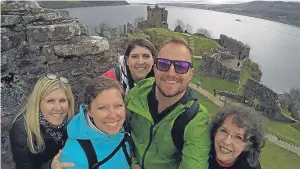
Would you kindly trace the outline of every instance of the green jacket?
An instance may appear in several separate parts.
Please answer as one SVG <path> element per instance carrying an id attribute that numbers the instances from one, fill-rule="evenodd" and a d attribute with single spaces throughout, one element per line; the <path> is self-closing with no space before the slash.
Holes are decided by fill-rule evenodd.
<path id="1" fill-rule="evenodd" d="M 132 118 L 130 123 L 131 127 L 131 134 L 134 145 L 134 154 L 133 163 L 138 163 L 142 168 L 147 169 L 208 169 L 208 162 L 210 147 L 210 140 L 208 122 L 208 116 L 207 109 L 200 105 L 201 110 L 189 123 L 185 128 L 184 139 L 184 146 L 182 150 L 182 155 L 177 150 L 173 142 L 171 134 L 171 130 L 176 117 L 185 112 L 185 108 L 191 106 L 194 100 L 190 100 L 184 105 L 180 104 L 175 108 L 165 117 L 155 125 L 152 117 L 149 111 L 147 96 L 153 87 L 154 78 L 149 78 L 138 83 L 129 93 L 126 99 L 127 108 L 132 114 Z"/>

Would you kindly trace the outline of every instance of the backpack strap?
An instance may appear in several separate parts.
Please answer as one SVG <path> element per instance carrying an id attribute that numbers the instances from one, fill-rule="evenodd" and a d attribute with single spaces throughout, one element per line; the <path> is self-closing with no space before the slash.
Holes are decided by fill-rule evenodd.
<path id="1" fill-rule="evenodd" d="M 106 157 L 102 160 L 98 162 L 97 158 L 96 153 L 92 144 L 90 140 L 83 140 L 77 139 L 77 140 L 81 146 L 85 153 L 88 160 L 89 165 L 89 169 L 96 169 L 100 166 L 105 163 L 113 157 L 118 151 L 122 146 L 123 151 L 129 166 L 131 166 L 131 160 L 129 155 L 126 149 L 126 143 L 128 135 L 127 133 L 124 133 L 124 137 L 117 147 Z"/>
<path id="2" fill-rule="evenodd" d="M 131 166 L 131 160 L 130 156 L 127 151 L 125 142 L 123 145 L 122 143 L 122 149 L 126 158 L 128 165 Z M 128 135 L 126 133 L 125 133 L 125 135 Z M 126 137 L 126 136 L 125 136 L 125 137 Z"/>
<path id="3" fill-rule="evenodd" d="M 85 153 L 88 160 L 89 168 L 90 169 L 92 169 L 93 165 L 97 163 L 98 162 L 97 158 L 96 153 L 92 144 L 90 140 L 83 140 L 77 139 L 78 142 L 81 146 Z"/>
<path id="4" fill-rule="evenodd" d="M 175 119 L 171 132 L 173 142 L 180 154 L 183 148 L 184 140 L 184 131 L 186 126 L 197 114 L 199 109 L 199 105 L 198 100 L 194 100 L 194 101 L 191 107 L 187 109 L 187 111 L 186 112 L 181 114 Z"/>
<path id="5" fill-rule="evenodd" d="M 121 71 L 119 67 L 120 66 L 118 66 L 114 68 L 117 81 L 120 81 L 121 76 L 121 72 L 119 71 Z"/>
<path id="6" fill-rule="evenodd" d="M 117 81 L 119 81 L 119 82 L 122 86 L 125 92 L 127 88 L 127 84 L 124 82 L 123 81 L 121 74 L 122 73 L 124 75 L 123 69 L 122 69 L 118 66 L 114 68 Z"/>
<path id="7" fill-rule="evenodd" d="M 127 140 L 127 133 L 124 133 L 124 137 L 117 147 L 106 157 L 102 160 L 98 162 L 94 163 L 94 166 L 93 164 L 92 169 L 98 169 L 98 167 L 105 163 L 113 157 L 119 150 L 124 144 L 125 146 L 125 144 Z M 127 157 L 126 158 L 128 161 Z M 126 154 L 125 155 L 126 157 Z"/>

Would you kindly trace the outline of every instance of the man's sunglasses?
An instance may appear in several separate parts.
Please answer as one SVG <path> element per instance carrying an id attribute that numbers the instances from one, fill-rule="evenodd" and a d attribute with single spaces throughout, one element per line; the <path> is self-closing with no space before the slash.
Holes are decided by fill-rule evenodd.
<path id="1" fill-rule="evenodd" d="M 59 79 L 62 83 L 67 84 L 68 84 L 68 80 L 64 77 L 58 77 L 54 74 L 48 73 L 45 75 L 48 79 L 54 80 Z"/>
<path id="2" fill-rule="evenodd" d="M 156 58 L 155 60 L 156 68 L 160 71 L 167 72 L 170 68 L 172 64 L 173 64 L 175 72 L 179 74 L 186 74 L 191 66 L 192 68 L 192 64 L 190 62 L 177 60 L 172 60 L 161 58 Z"/>

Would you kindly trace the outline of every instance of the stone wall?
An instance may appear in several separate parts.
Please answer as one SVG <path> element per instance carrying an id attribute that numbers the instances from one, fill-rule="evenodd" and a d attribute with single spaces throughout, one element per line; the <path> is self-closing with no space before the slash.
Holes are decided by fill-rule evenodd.
<path id="1" fill-rule="evenodd" d="M 278 102 L 279 102 L 279 98 L 278 94 L 269 88 L 254 79 L 249 77 L 245 85 L 244 86 L 244 95 L 251 105 L 255 104 L 253 100 L 258 100 L 259 103 L 255 106 L 256 109 L 263 112 L 269 117 L 275 120 L 286 122 L 290 122 L 288 123 L 294 122 L 281 114 Z"/>
<path id="2" fill-rule="evenodd" d="M 223 60 L 223 54 L 221 53 L 216 53 L 211 56 L 208 55 L 204 55 L 202 58 L 202 63 L 200 66 L 200 73 L 201 75 L 210 76 L 217 76 L 227 80 L 233 81 L 238 83 L 240 78 L 240 70 L 238 69 L 234 69 L 231 67 L 229 67 L 222 61 L 226 60 L 228 60 L 226 58 Z"/>
<path id="3" fill-rule="evenodd" d="M 167 17 L 168 19 L 168 11 L 164 8 L 166 7 L 161 8 L 157 6 L 159 5 L 155 5 L 154 9 L 149 6 L 147 6 L 147 18 L 148 28 L 168 28 Z"/>
<path id="4" fill-rule="evenodd" d="M 221 33 L 219 42 L 221 46 L 222 46 L 228 50 L 233 54 L 236 55 L 237 59 L 239 59 L 241 60 L 249 58 L 250 48 L 250 47 L 246 45 L 241 42 L 227 36 L 222 34 Z"/>
<path id="5" fill-rule="evenodd" d="M 109 51 L 109 46 L 108 42 L 105 38 L 94 36 L 90 36 L 85 25 L 70 17 L 67 11 L 49 9 L 41 8 L 36 1 L 15 1 L 11 2 L 1 2 L 1 73 L 1 108 L 2 150 L 1 154 L 2 168 L 8 169 L 13 167 L 8 136 L 9 125 L 12 118 L 20 109 L 31 90 L 37 79 L 50 72 L 67 78 L 72 86 L 75 97 L 76 107 L 80 101 L 84 85 L 88 80 L 101 74 L 116 64 L 117 55 Z"/>

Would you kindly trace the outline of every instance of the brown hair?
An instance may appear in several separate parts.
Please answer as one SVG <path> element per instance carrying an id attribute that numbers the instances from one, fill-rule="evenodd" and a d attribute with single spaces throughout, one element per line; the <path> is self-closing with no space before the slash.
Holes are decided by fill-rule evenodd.
<path id="1" fill-rule="evenodd" d="M 258 165 L 259 159 L 259 155 L 261 151 L 261 149 L 264 145 L 264 130 L 263 125 L 259 118 L 253 114 L 251 109 L 249 108 L 231 107 L 227 107 L 227 108 L 220 112 L 216 114 L 211 124 L 211 139 L 214 140 L 214 138 L 218 129 L 224 122 L 227 117 L 231 115 L 234 115 L 233 122 L 237 127 L 245 129 L 245 133 L 244 137 L 248 139 L 248 143 L 244 151 L 248 151 L 247 160 L 247 161 L 251 167 L 256 167 L 254 166 Z M 212 147 L 214 147 L 214 145 L 212 140 Z"/>
<path id="2" fill-rule="evenodd" d="M 186 41 L 187 40 L 182 39 L 184 38 L 173 37 L 169 39 L 164 42 L 160 47 L 158 51 L 159 51 L 166 45 L 171 43 L 184 45 L 189 51 L 191 55 L 192 56 L 193 56 L 193 52 L 192 50 Z"/>
<path id="3" fill-rule="evenodd" d="M 85 90 L 83 100 L 83 102 L 88 108 L 90 104 L 97 96 L 99 94 L 105 90 L 110 89 L 115 89 L 119 90 L 123 98 L 124 98 L 124 92 L 122 87 L 118 81 L 114 80 L 104 77 L 97 77 L 93 79 L 92 79 L 86 87 Z"/>
<path id="4" fill-rule="evenodd" d="M 154 46 L 151 42 L 146 39 L 142 38 L 138 38 L 140 39 L 134 39 L 131 41 L 130 42 L 125 52 L 125 58 L 129 58 L 128 57 L 133 49 L 137 46 L 139 46 L 147 48 L 151 53 L 153 58 L 157 57 L 156 56 L 156 50 Z"/>

